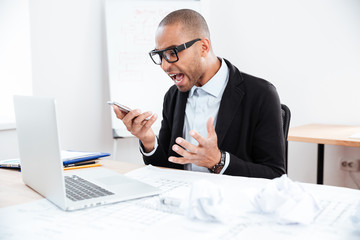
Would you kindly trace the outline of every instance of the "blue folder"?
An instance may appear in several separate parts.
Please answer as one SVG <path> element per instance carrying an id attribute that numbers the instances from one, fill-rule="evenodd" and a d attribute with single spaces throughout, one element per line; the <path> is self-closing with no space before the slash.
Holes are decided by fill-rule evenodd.
<path id="1" fill-rule="evenodd" d="M 85 161 L 96 159 L 109 156 L 111 155 L 109 153 L 95 152 L 84 152 L 84 154 L 85 155 L 72 158 L 69 158 L 63 159 L 63 164 L 66 165 L 80 162 Z M 72 151 L 67 151 L 70 152 Z"/>

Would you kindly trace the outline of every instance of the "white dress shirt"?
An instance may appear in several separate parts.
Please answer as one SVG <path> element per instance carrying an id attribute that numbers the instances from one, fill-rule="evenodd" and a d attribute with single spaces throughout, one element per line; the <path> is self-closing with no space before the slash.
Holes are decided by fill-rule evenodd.
<path id="1" fill-rule="evenodd" d="M 183 133 L 184 138 L 189 142 L 197 146 L 198 142 L 194 138 L 190 136 L 189 131 L 194 130 L 199 133 L 202 137 L 206 138 L 208 134 L 206 125 L 209 118 L 213 116 L 214 122 L 214 126 L 216 126 L 216 122 L 222 96 L 228 81 L 229 70 L 225 62 L 221 58 L 221 66 L 217 73 L 204 85 L 201 87 L 193 86 L 190 90 L 186 105 L 184 126 Z M 194 164 L 186 164 L 185 169 L 194 171 L 209 172 L 209 169 L 205 167 L 201 167 Z M 222 174 L 226 169 L 229 163 L 229 154 L 227 153 L 225 165 L 220 174 Z"/>

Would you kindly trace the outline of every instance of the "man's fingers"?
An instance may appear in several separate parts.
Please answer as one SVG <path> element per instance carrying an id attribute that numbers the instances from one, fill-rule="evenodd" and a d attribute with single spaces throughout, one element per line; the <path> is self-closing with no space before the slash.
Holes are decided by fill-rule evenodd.
<path id="1" fill-rule="evenodd" d="M 152 126 L 157 119 L 157 114 L 153 114 L 150 118 L 149 120 L 144 119 L 146 120 L 144 120 L 145 122 L 145 123 L 144 127 L 149 128 Z"/>
<path id="2" fill-rule="evenodd" d="M 113 105 L 113 109 L 117 117 L 117 118 L 122 120 L 126 114 L 119 109 L 116 105 Z"/>
<path id="3" fill-rule="evenodd" d="M 189 161 L 192 157 L 192 153 L 186 150 L 178 145 L 173 145 L 172 148 L 173 151 L 184 157 L 189 159 Z"/>
<path id="4" fill-rule="evenodd" d="M 194 145 L 190 143 L 184 139 L 180 137 L 179 137 L 177 138 L 176 138 L 175 142 L 184 148 L 193 153 L 197 153 L 197 147 Z"/>
<path id="5" fill-rule="evenodd" d="M 177 143 L 172 146 L 172 150 L 178 154 L 183 157 L 169 157 L 169 161 L 174 163 L 181 164 L 186 164 L 190 163 L 209 168 L 213 166 L 217 160 L 218 156 L 217 155 L 219 151 L 217 145 L 217 137 L 214 126 L 214 122 L 213 118 L 209 118 L 206 125 L 208 133 L 208 136 L 205 138 L 195 131 L 193 130 L 189 131 L 190 136 L 194 138 L 199 144 L 196 146 L 192 144 L 184 139 L 180 137 L 176 138 L 175 142 Z M 213 160 L 216 158 L 216 161 Z"/>
<path id="6" fill-rule="evenodd" d="M 133 119 L 133 123 L 137 125 L 145 125 L 146 122 L 144 121 L 148 121 L 147 120 L 152 114 L 152 112 L 150 111 L 143 113 L 137 116 Z"/>
<path id="7" fill-rule="evenodd" d="M 123 121 L 129 122 L 133 122 L 135 118 L 137 118 L 141 113 L 142 112 L 138 109 L 134 109 L 136 110 L 133 110 L 128 113 L 124 116 Z"/>
<path id="8" fill-rule="evenodd" d="M 198 133 L 196 131 L 192 130 L 189 132 L 190 136 L 192 136 L 199 144 L 200 145 L 204 145 L 206 141 L 206 139 Z"/>
<path id="9" fill-rule="evenodd" d="M 170 157 L 167 159 L 171 162 L 179 164 L 186 164 L 191 163 L 188 159 L 181 157 Z"/>

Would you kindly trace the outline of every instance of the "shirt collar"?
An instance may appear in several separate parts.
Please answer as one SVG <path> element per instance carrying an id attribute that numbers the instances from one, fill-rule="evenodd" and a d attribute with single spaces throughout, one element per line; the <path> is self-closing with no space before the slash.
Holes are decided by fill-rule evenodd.
<path id="1" fill-rule="evenodd" d="M 217 72 L 206 84 L 201 87 L 198 87 L 194 85 L 191 89 L 189 93 L 189 97 L 192 97 L 196 88 L 199 88 L 211 95 L 215 97 L 219 97 L 221 91 L 226 83 L 228 76 L 229 69 L 228 68 L 226 64 L 222 58 L 218 58 L 221 60 L 221 66 L 219 70 Z"/>

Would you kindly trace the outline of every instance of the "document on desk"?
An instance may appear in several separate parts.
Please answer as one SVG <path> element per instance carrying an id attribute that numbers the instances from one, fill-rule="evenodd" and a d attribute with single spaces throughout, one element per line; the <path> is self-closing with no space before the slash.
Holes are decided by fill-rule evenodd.
<path id="1" fill-rule="evenodd" d="M 259 214 L 252 203 L 252 199 L 261 188 L 267 184 L 270 180 L 239 177 L 233 177 L 202 173 L 164 169 L 148 166 L 133 171 L 127 174 L 128 176 L 158 187 L 164 191 L 160 196 L 151 197 L 71 212 L 65 212 L 59 209 L 45 199 L 0 209 L 0 222 L 1 236 L 5 239 L 77 239 L 95 238 L 106 239 L 187 239 L 264 239 L 270 236 L 274 239 L 319 239 L 359 239 L 360 233 L 356 232 L 350 220 L 350 216 L 354 212 L 356 204 L 360 199 L 359 191 L 349 189 L 323 186 L 311 184 L 302 184 L 304 188 L 313 193 L 318 200 L 322 210 L 311 225 L 279 225 L 270 216 Z M 193 184 L 200 180 L 205 180 L 223 187 L 223 197 L 230 208 L 227 219 L 223 222 L 195 221 L 187 218 L 176 204 L 164 204 L 163 199 L 175 199 L 181 201 L 187 200 Z"/>

